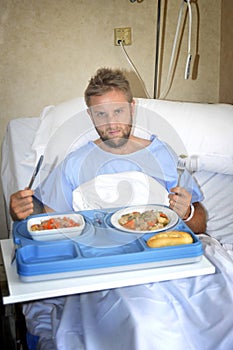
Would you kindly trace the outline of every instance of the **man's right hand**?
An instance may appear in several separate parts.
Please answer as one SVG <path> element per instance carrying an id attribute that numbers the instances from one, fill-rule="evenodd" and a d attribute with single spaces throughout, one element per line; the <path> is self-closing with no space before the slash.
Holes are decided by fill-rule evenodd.
<path id="1" fill-rule="evenodd" d="M 33 214 L 34 206 L 33 201 L 33 197 L 34 191 L 30 189 L 24 189 L 26 190 L 21 190 L 11 195 L 10 200 L 10 214 L 13 220 L 22 220 L 26 218 L 30 215 Z"/>

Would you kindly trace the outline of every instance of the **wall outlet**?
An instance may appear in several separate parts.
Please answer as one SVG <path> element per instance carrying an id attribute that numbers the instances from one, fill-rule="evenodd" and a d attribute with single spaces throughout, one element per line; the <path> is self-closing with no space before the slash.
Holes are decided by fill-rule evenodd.
<path id="1" fill-rule="evenodd" d="M 127 28 L 114 28 L 114 42 L 115 46 L 119 46 L 120 45 L 120 41 L 122 41 L 123 45 L 130 45 L 132 44 L 131 35 L 131 28 L 129 27 L 125 27 Z"/>

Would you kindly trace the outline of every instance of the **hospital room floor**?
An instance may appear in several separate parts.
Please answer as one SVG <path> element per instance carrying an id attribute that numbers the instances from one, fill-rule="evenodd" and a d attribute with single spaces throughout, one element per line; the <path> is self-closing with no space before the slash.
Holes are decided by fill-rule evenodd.
<path id="1" fill-rule="evenodd" d="M 4 267 L 1 252 L 0 255 L 0 279 L 1 295 L 0 306 L 1 310 L 0 331 L 0 348 L 3 350 L 27 350 L 25 338 L 25 326 L 24 319 L 20 311 L 20 305 L 15 304 L 3 305 L 2 300 L 2 295 L 7 295 L 7 283 L 5 275 Z"/>

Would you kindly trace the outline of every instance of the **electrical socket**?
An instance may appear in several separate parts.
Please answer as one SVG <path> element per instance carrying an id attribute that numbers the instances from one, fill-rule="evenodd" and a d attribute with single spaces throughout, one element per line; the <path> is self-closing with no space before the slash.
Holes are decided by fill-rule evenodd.
<path id="1" fill-rule="evenodd" d="M 131 29 L 130 27 L 126 27 L 124 28 L 114 28 L 114 42 L 115 46 L 120 46 L 120 41 L 122 41 L 123 45 L 130 45 L 132 44 L 131 35 Z"/>

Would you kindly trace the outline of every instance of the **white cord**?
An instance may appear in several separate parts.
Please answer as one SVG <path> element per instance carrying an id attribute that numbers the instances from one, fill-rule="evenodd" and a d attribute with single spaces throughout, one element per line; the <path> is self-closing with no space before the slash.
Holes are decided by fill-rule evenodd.
<path id="1" fill-rule="evenodd" d="M 189 25 L 188 40 L 188 54 L 192 53 L 191 52 L 191 38 L 192 22 L 192 12 L 190 2 L 190 0 L 186 0 L 187 2 L 188 9 L 189 19 Z"/>
<path id="2" fill-rule="evenodd" d="M 177 26 L 175 35 L 173 45 L 171 57 L 168 71 L 167 76 L 165 87 L 160 96 L 159 97 L 159 98 L 163 98 L 166 97 L 167 94 L 169 89 L 170 83 L 170 78 L 172 70 L 172 68 L 174 60 L 176 46 L 179 33 L 181 20 L 183 12 L 184 1 L 182 0 L 180 7 L 179 13 Z"/>
<path id="3" fill-rule="evenodd" d="M 187 2 L 188 9 L 189 21 L 188 38 L 188 53 L 186 63 L 185 74 L 184 78 L 187 79 L 189 78 L 190 74 L 190 68 L 192 55 L 191 54 L 191 38 L 192 20 L 192 12 L 190 2 L 190 0 L 186 0 Z"/>
<path id="4" fill-rule="evenodd" d="M 179 11 L 178 21 L 175 35 L 173 45 L 171 57 L 165 85 L 165 87 L 159 97 L 160 99 L 165 98 L 167 94 L 170 87 L 170 77 L 171 77 L 174 60 L 177 41 L 179 34 L 181 21 L 183 13 L 184 4 L 185 0 L 182 0 L 181 3 Z M 186 80 L 189 76 L 191 59 L 191 37 L 192 17 L 190 1 L 191 0 L 187 0 L 187 4 L 189 12 L 189 24 L 188 45 L 188 54 L 185 71 L 185 78 Z"/>
<path id="5" fill-rule="evenodd" d="M 138 71 L 133 63 L 129 57 L 124 47 L 124 45 L 122 41 L 119 42 L 119 43 L 129 63 L 132 67 L 140 81 L 142 85 L 144 90 L 147 97 L 147 98 L 151 98 L 146 88 L 145 84 L 142 79 Z"/>

